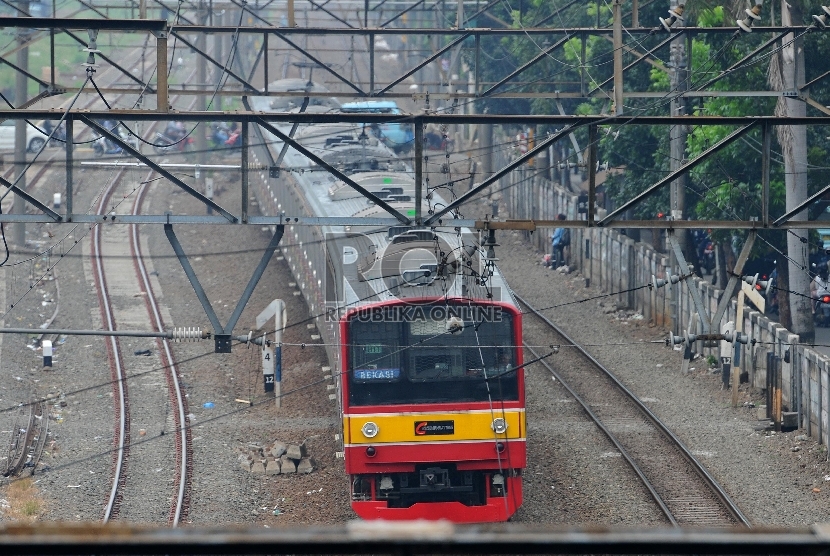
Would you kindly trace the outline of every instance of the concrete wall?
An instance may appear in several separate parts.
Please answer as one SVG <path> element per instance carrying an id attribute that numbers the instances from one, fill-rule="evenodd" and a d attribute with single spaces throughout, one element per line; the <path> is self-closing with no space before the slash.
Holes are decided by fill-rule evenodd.
<path id="1" fill-rule="evenodd" d="M 651 277 L 664 278 L 671 274 L 669 256 L 656 251 L 649 245 L 635 242 L 614 229 L 572 229 L 569 261 L 592 285 L 614 295 L 610 297 L 619 307 L 636 310 L 650 323 L 677 331 L 687 331 L 695 308 L 688 288 L 697 288 L 710 315 L 714 314 L 722 291 L 697 278 L 687 280 L 671 290 L 643 287 L 651 282 Z M 750 344 L 740 346 L 737 358 L 742 371 L 746 371 L 753 387 L 766 389 L 768 352 L 780 358 L 783 378 L 783 403 L 785 410 L 799 412 L 801 425 L 809 435 L 826 445 L 830 445 L 830 424 L 827 419 L 830 408 L 830 359 L 811 349 L 798 344 L 798 336 L 746 305 L 744 312 L 743 330 L 750 336 Z M 502 212 L 499 216 L 504 218 L 552 220 L 561 212 L 571 220 L 585 217 L 577 214 L 577 198 L 553 182 L 539 177 L 534 169 L 523 167 L 504 177 L 494 190 L 502 193 Z M 550 253 L 552 228 L 538 228 L 534 234 L 525 233 L 527 238 L 540 253 Z M 733 299 L 720 326 L 736 318 L 738 303 Z M 696 347 L 703 356 L 733 356 L 729 353 L 720 354 L 720 347 L 708 348 Z M 675 319 L 673 306 L 677 306 Z"/>

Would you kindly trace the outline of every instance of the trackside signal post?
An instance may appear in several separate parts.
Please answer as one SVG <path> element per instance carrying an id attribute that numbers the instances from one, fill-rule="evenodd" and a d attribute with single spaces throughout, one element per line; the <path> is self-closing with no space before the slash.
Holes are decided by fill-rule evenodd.
<path id="1" fill-rule="evenodd" d="M 262 329 L 273 316 L 274 320 L 274 341 L 271 345 L 266 340 L 262 342 L 263 379 L 265 392 L 274 392 L 276 400 L 276 408 L 281 407 L 281 346 L 282 336 L 287 320 L 287 313 L 284 301 L 280 299 L 275 299 L 257 316 L 256 321 L 257 329 Z"/>

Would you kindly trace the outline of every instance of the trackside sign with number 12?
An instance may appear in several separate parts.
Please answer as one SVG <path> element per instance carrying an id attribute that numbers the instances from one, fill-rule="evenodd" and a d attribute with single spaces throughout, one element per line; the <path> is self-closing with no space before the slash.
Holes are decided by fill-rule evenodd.
<path id="1" fill-rule="evenodd" d="M 264 346 L 262 350 L 262 364 L 264 383 L 264 392 L 274 392 L 275 384 L 275 359 L 274 348 L 271 346 Z"/>

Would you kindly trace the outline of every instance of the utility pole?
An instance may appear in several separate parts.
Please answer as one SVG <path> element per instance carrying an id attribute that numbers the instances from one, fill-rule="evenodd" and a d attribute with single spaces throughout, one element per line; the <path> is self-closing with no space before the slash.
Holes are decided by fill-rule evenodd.
<path id="1" fill-rule="evenodd" d="M 670 107 L 672 116 L 686 115 L 686 100 L 679 95 L 688 89 L 687 55 L 686 51 L 685 38 L 681 33 L 677 33 L 678 38 L 672 41 L 670 47 L 670 84 L 671 90 L 674 94 Z M 685 150 L 687 138 L 687 130 L 685 125 L 671 125 L 670 130 L 670 170 L 673 171 L 681 167 L 685 158 Z M 672 181 L 670 188 L 670 215 L 673 220 L 684 220 L 686 216 L 685 209 L 685 192 L 687 184 L 687 179 L 685 174 Z M 677 237 L 680 248 L 687 256 L 691 255 L 688 230 L 682 230 Z M 677 334 L 680 332 L 679 322 L 676 316 L 677 312 L 679 289 L 672 291 L 672 304 L 673 326 Z M 674 10 L 678 5 L 678 0 L 671 0 L 669 9 Z M 684 26 L 684 20 L 678 19 L 675 25 L 675 29 Z M 679 261 L 674 257 L 674 268 L 679 268 Z M 680 273 L 685 273 L 687 269 L 680 269 Z M 696 261 L 696 257 L 692 257 L 692 261 Z M 720 326 L 718 322 L 713 326 Z"/>
<path id="2" fill-rule="evenodd" d="M 15 124 L 15 137 L 14 160 L 16 185 L 25 192 L 26 187 L 25 170 L 27 162 L 26 150 L 27 152 L 26 129 L 28 124 L 23 120 L 17 120 Z M 18 71 L 15 76 L 15 106 L 22 106 L 26 101 L 28 96 L 27 87 L 27 77 L 22 72 Z M 25 247 L 25 225 L 22 221 L 14 224 L 14 243 L 19 247 Z M 17 53 L 16 64 L 24 71 L 28 71 L 28 46 L 23 46 Z M 13 214 L 25 214 L 25 200 L 18 195 L 14 195 Z M 29 40 L 29 31 L 20 27 L 18 31 L 17 39 L 20 45 L 25 45 Z M 18 2 L 24 11 L 28 6 L 28 2 Z M 17 17 L 24 17 L 19 11 Z"/>
<path id="3" fill-rule="evenodd" d="M 613 56 L 614 78 L 614 115 L 621 115 L 623 112 L 623 74 L 622 51 L 623 42 L 622 39 L 622 21 L 621 4 L 622 0 L 614 0 L 613 7 L 613 45 L 614 49 Z"/>
<path id="4" fill-rule="evenodd" d="M 679 32 L 677 38 L 670 44 L 670 82 L 671 90 L 674 94 L 671 104 L 671 116 L 684 116 L 687 112 L 686 98 L 679 96 L 688 89 L 688 69 L 685 37 Z M 670 170 L 675 171 L 683 165 L 688 132 L 687 127 L 683 125 L 673 125 L 670 129 Z M 673 219 L 682 220 L 686 218 L 685 193 L 687 185 L 687 178 L 685 174 L 672 181 L 670 189 L 670 213 Z M 683 252 L 689 255 L 689 249 L 688 232 L 683 232 L 679 238 Z M 671 0 L 670 7 L 673 11 L 682 0 Z M 684 20 L 678 19 L 674 26 L 675 29 L 685 26 Z"/>
<path id="5" fill-rule="evenodd" d="M 816 335 L 811 313 L 811 302 L 804 294 L 808 293 L 811 280 L 810 272 L 803 270 L 809 268 L 808 229 L 792 229 L 787 235 L 789 290 L 801 295 L 789 295 L 790 314 L 792 320 L 790 330 L 800 335 L 802 342 L 811 343 Z M 784 161 L 786 198 L 786 210 L 790 211 L 808 198 L 807 159 L 807 131 L 805 125 L 776 127 Z M 805 72 L 804 39 L 791 33 L 782 38 L 782 47 L 776 54 L 777 71 L 771 63 L 770 80 L 776 89 L 788 92 L 797 92 L 805 82 Z M 798 98 L 791 98 L 785 95 L 778 100 L 775 114 L 794 118 L 806 116 L 806 104 Z M 781 0 L 781 25 L 790 26 L 802 20 L 801 2 Z M 792 221 L 807 220 L 809 213 L 805 210 L 793 217 Z"/>

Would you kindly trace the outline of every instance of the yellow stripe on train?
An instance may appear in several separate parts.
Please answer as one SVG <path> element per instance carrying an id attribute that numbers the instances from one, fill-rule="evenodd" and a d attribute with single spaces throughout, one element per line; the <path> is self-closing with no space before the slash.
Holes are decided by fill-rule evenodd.
<path id="1" fill-rule="evenodd" d="M 524 438 L 526 433 L 525 411 L 521 410 L 509 411 L 482 411 L 453 413 L 360 414 L 344 415 L 345 443 L 350 444 L 369 444 L 422 441 L 427 442 L 448 441 L 491 440 L 497 438 L 517 439 Z M 502 427 L 506 424 L 506 430 Z"/>

